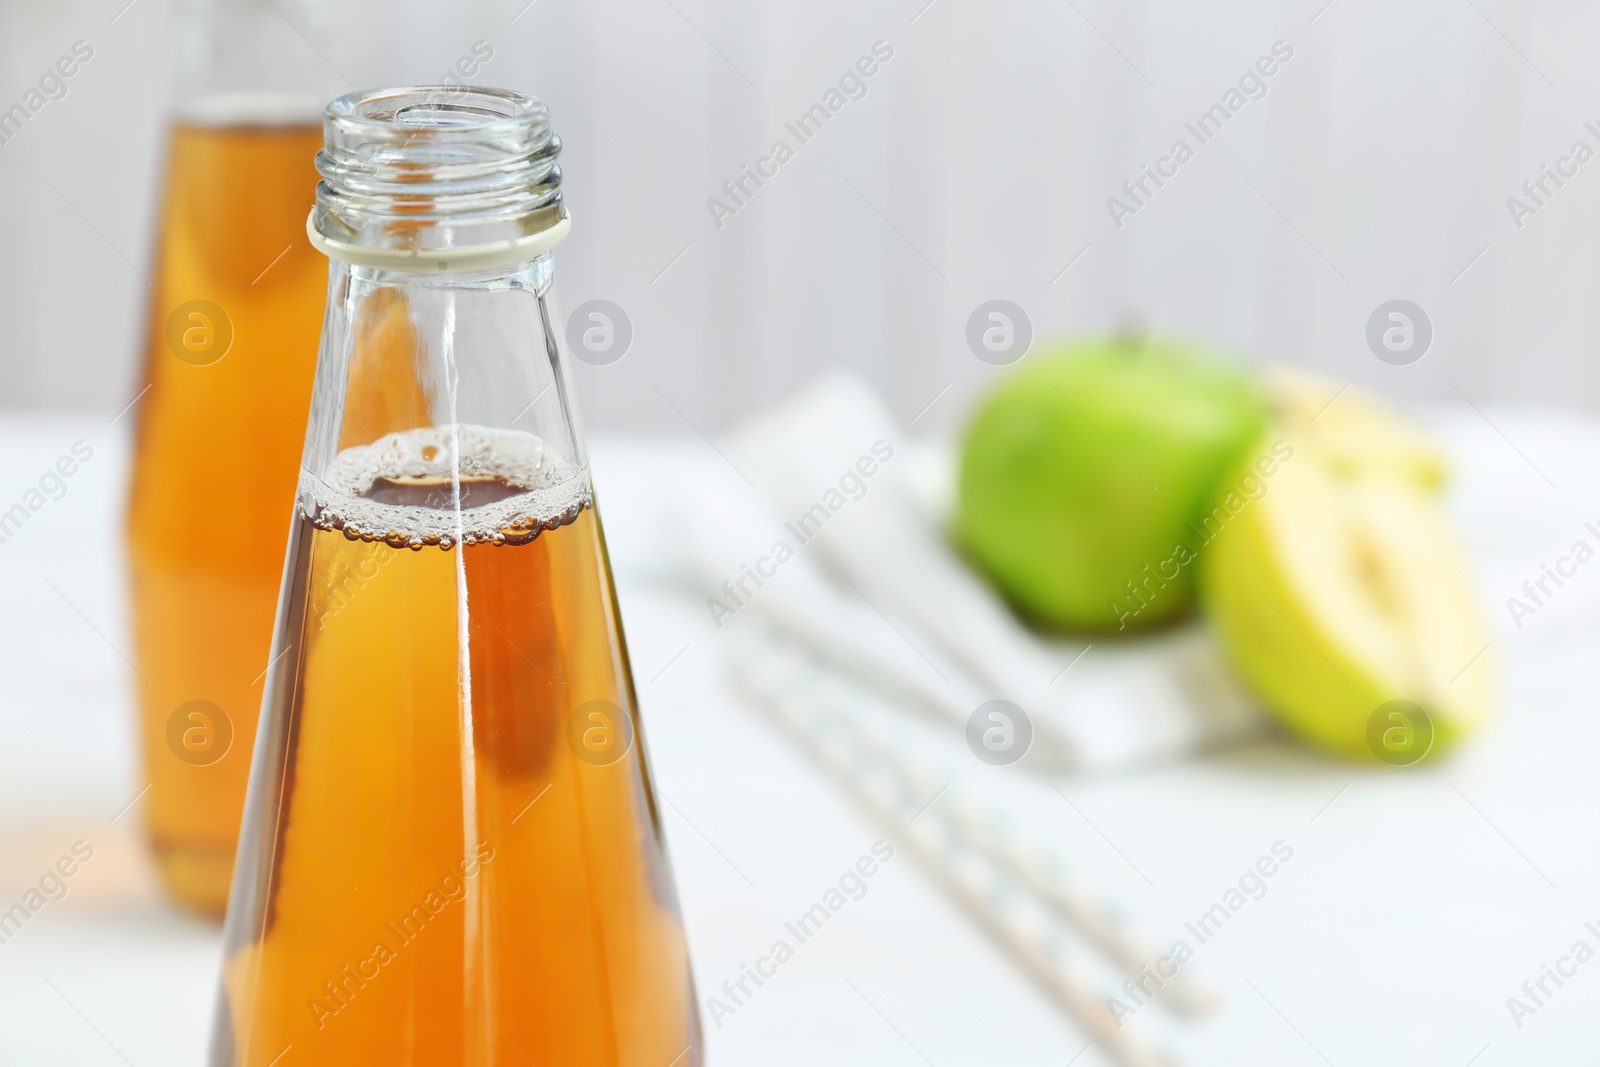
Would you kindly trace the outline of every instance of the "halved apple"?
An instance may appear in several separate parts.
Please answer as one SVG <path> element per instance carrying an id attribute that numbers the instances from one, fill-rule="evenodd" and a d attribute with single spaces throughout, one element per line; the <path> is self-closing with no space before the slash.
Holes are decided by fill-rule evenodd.
<path id="1" fill-rule="evenodd" d="M 1467 565 L 1439 500 L 1417 477 L 1415 466 L 1351 469 L 1348 448 L 1329 448 L 1305 428 L 1279 425 L 1269 439 L 1288 438 L 1294 456 L 1279 464 L 1260 497 L 1245 503 L 1200 552 L 1202 600 L 1234 664 L 1265 705 L 1291 730 L 1322 747 L 1353 757 L 1400 762 L 1374 746 L 1373 719 L 1391 701 L 1408 701 L 1423 710 L 1432 726 L 1432 752 L 1440 752 L 1481 724 L 1490 714 L 1494 689 L 1489 633 Z"/>
<path id="2" fill-rule="evenodd" d="M 1381 400 L 1350 384 L 1283 367 L 1268 367 L 1262 376 L 1274 410 L 1286 427 L 1315 442 L 1326 459 L 1339 473 L 1352 475 L 1389 474 L 1406 478 L 1427 489 L 1442 487 L 1448 476 L 1448 462 L 1442 446 L 1430 435 Z"/>

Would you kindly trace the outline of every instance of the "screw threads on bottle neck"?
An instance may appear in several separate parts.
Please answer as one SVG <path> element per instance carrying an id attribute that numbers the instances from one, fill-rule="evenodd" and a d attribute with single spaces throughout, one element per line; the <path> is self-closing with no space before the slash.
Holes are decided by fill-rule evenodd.
<path id="1" fill-rule="evenodd" d="M 510 91 L 475 87 L 425 86 L 352 93 L 332 102 L 324 116 L 325 144 L 315 161 L 321 177 L 311 223 L 315 235 L 341 247 L 414 256 L 446 250 L 457 254 L 477 246 L 530 247 L 529 238 L 565 224 L 557 160 L 561 142 L 552 131 L 546 106 L 534 98 Z"/>

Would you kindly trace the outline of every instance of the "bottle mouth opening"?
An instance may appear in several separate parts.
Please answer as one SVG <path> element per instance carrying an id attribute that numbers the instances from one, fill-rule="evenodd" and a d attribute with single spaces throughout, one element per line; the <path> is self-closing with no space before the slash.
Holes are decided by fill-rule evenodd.
<path id="1" fill-rule="evenodd" d="M 554 226 L 562 215 L 559 165 L 560 140 L 552 130 L 547 107 L 536 98 L 509 90 L 470 86 L 432 85 L 362 91 L 337 98 L 324 113 L 324 147 L 315 160 L 321 177 L 311 225 L 324 237 L 346 245 L 414 253 L 523 239 Z"/>
<path id="2" fill-rule="evenodd" d="M 382 142 L 398 136 L 403 139 L 420 130 L 456 130 L 521 134 L 536 140 L 550 135 L 548 110 L 539 99 L 510 90 L 464 85 L 430 85 L 360 91 L 337 98 L 327 107 L 325 116 L 330 139 Z"/>

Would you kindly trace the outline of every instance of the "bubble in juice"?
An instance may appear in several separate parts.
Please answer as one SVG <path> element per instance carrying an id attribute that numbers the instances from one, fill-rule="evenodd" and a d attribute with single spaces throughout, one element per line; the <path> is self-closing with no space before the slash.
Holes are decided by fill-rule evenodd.
<path id="1" fill-rule="evenodd" d="M 685 944 L 637 722 L 629 667 L 586 469 L 555 454 L 530 433 L 447 425 L 407 431 L 339 452 L 325 474 L 302 484 L 263 726 L 230 914 L 213 1065 L 267 1065 L 291 1046 L 294 1063 L 540 1064 L 686 1067 L 701 1061 Z"/>
<path id="2" fill-rule="evenodd" d="M 146 827 L 166 888 L 190 907 L 220 916 L 224 912 L 284 557 L 285 517 L 292 509 L 327 284 L 327 261 L 311 248 L 303 230 L 317 179 L 311 160 L 323 137 L 315 115 L 247 99 L 242 113 L 213 107 L 202 120 L 181 121 L 172 132 L 145 360 L 145 391 L 133 410 L 136 434 L 127 526 L 134 650 L 148 792 L 143 805 Z"/>

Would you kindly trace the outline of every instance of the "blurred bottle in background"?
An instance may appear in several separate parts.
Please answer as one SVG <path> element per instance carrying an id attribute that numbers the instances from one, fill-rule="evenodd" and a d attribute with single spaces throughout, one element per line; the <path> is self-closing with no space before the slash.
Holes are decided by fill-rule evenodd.
<path id="1" fill-rule="evenodd" d="M 308 244 L 304 225 L 315 194 L 314 155 L 321 143 L 320 112 L 338 91 L 323 6 L 314 0 L 189 0 L 178 16 L 179 71 L 141 389 L 127 526 L 134 636 L 146 779 L 145 822 L 161 876 L 171 893 L 189 907 L 220 916 L 225 909 L 288 531 L 284 520 L 293 503 L 327 282 L 326 261 Z"/>

